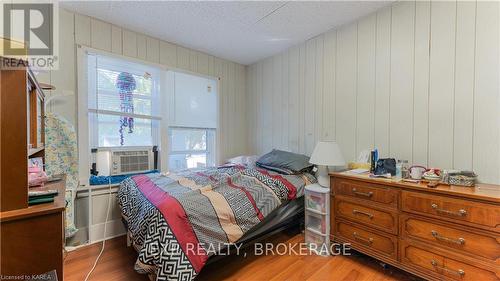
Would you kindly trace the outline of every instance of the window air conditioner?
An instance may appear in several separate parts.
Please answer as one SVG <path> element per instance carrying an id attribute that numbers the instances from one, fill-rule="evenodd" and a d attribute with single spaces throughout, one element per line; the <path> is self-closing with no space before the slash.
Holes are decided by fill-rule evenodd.
<path id="1" fill-rule="evenodd" d="M 136 148 L 121 148 L 99 149 L 97 153 L 96 164 L 99 175 L 106 176 L 130 174 L 145 172 L 154 169 L 154 155 L 151 147 L 143 147 L 139 148 L 135 147 Z"/>

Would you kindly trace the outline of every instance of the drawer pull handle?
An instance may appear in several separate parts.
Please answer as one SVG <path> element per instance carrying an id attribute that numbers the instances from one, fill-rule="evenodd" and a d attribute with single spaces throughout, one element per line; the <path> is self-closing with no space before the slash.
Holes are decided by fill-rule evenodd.
<path id="1" fill-rule="evenodd" d="M 370 192 L 372 191 L 365 193 L 367 192 L 361 192 L 356 190 L 358 189 L 354 188 L 352 189 L 352 193 L 354 193 L 356 195 L 362 196 L 370 198 L 373 196 L 373 192 Z"/>
<path id="2" fill-rule="evenodd" d="M 373 219 L 374 215 L 366 212 L 361 211 L 354 209 L 353 208 L 352 213 L 356 215 L 359 214 L 367 216 L 371 219 Z"/>
<path id="3" fill-rule="evenodd" d="M 461 269 L 456 270 L 450 269 L 446 267 L 439 266 L 436 260 L 431 260 L 431 265 L 433 266 L 437 269 L 444 272 L 456 275 L 460 277 L 462 277 L 465 275 L 465 271 Z"/>
<path id="4" fill-rule="evenodd" d="M 432 229 L 431 233 L 434 238 L 441 241 L 458 244 L 459 245 L 464 245 L 465 243 L 465 239 L 463 238 L 454 239 L 450 238 L 440 235 L 437 231 L 433 230 Z"/>
<path id="5" fill-rule="evenodd" d="M 365 238 L 360 236 L 357 232 L 353 232 L 353 235 L 354 239 L 365 244 L 365 245 L 370 246 L 373 242 L 373 238 Z"/>
<path id="6" fill-rule="evenodd" d="M 467 215 L 467 211 L 463 209 L 458 210 L 457 212 L 451 211 L 444 209 L 439 208 L 437 204 L 433 203 L 431 206 L 432 208 L 436 210 L 436 212 L 448 215 L 455 216 L 464 217 Z"/>

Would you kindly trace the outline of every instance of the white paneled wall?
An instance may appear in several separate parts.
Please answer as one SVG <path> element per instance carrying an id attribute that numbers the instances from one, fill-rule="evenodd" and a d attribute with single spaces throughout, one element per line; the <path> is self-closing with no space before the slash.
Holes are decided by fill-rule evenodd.
<path id="1" fill-rule="evenodd" d="M 220 78 L 219 96 L 220 94 L 221 142 L 220 148 L 222 160 L 237 155 L 244 154 L 247 148 L 245 122 L 245 67 L 241 65 L 212 56 L 138 33 L 92 18 L 60 9 L 60 54 L 59 59 L 60 69 L 38 74 L 38 80 L 55 85 L 56 90 L 49 92 L 47 96 L 59 96 L 59 98 L 49 103 L 49 110 L 60 114 L 76 125 L 76 97 L 76 45 L 78 44 L 124 56 L 191 72 Z"/>
<path id="2" fill-rule="evenodd" d="M 413 109 L 413 125 L 412 152 L 413 162 L 418 163 L 428 163 L 428 146 L 429 132 L 428 127 L 429 123 L 429 72 L 430 54 L 429 50 L 430 38 L 430 24 L 431 20 L 430 15 L 430 2 L 417 2 L 415 8 L 415 23 L 414 68 Z"/>
<path id="3" fill-rule="evenodd" d="M 38 73 L 37 78 L 42 82 L 50 83 L 55 86 L 56 90 L 47 92 L 47 97 L 51 100 L 48 104 L 48 110 L 62 116 L 77 126 L 77 96 L 76 49 L 78 44 L 123 56 L 132 58 L 181 70 L 219 78 L 219 110 L 221 143 L 219 149 L 221 161 L 234 156 L 247 153 L 247 142 L 245 117 L 247 109 L 245 105 L 246 77 L 246 70 L 244 66 L 193 50 L 141 34 L 92 18 L 60 9 L 59 16 L 60 29 L 59 44 L 59 70 Z M 93 195 L 93 203 L 92 207 L 93 217 L 91 223 L 93 241 L 102 238 L 103 227 L 106 216 L 107 204 L 107 195 Z M 87 215 L 86 196 L 76 202 L 76 217 L 84 216 L 77 223 L 77 227 L 81 229 L 71 243 L 85 243 L 88 239 L 86 232 L 88 219 Z M 122 234 L 124 230 L 118 216 L 113 216 L 108 226 L 107 238 Z M 120 213 L 113 196 L 111 208 L 111 212 Z"/>
<path id="4" fill-rule="evenodd" d="M 247 72 L 247 99 L 249 148 L 253 153 L 262 154 L 273 148 L 280 148 L 310 155 L 317 140 L 337 140 L 347 160 L 354 160 L 361 150 L 377 147 L 383 157 L 389 156 L 428 166 L 445 168 L 472 169 L 478 173 L 482 182 L 500 183 L 500 113 L 499 64 L 500 2 L 450 1 L 402 1 L 357 21 L 320 35 L 277 55 L 249 66 Z"/>

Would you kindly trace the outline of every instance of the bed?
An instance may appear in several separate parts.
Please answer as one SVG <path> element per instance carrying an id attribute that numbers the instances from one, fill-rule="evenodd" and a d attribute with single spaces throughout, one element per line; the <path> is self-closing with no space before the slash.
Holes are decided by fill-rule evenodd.
<path id="1" fill-rule="evenodd" d="M 135 266 L 136 271 L 148 274 L 157 280 L 193 280 L 206 263 L 235 243 L 245 243 L 281 229 L 295 220 L 297 216 L 303 212 L 303 195 L 305 185 L 315 182 L 315 177 L 308 173 L 285 175 L 262 168 L 231 165 L 214 168 L 187 170 L 178 173 L 165 175 L 157 173 L 133 176 L 122 182 L 118 194 L 118 200 L 127 229 L 130 241 L 139 254 Z"/>

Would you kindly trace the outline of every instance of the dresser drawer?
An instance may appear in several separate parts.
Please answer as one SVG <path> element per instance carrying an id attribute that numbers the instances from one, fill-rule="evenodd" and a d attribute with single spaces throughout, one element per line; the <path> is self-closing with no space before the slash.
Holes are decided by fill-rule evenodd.
<path id="1" fill-rule="evenodd" d="M 398 190 L 397 190 L 381 185 L 372 184 L 359 181 L 348 180 L 342 179 L 337 179 L 334 183 L 334 189 L 336 194 L 363 199 L 392 206 L 397 208 L 398 202 Z"/>
<path id="2" fill-rule="evenodd" d="M 490 266 L 465 259 L 459 256 L 445 254 L 424 245 L 418 244 L 411 241 L 401 240 L 400 245 L 401 260 L 402 264 L 411 267 L 416 268 L 437 279 L 443 280 L 480 281 L 498 280 L 500 277 L 500 270 L 498 267 Z"/>
<path id="3" fill-rule="evenodd" d="M 368 248 L 395 260 L 397 259 L 397 237 L 392 235 L 373 231 L 365 227 L 356 226 L 355 224 L 339 219 L 336 223 L 336 236 L 340 237 L 343 241 L 350 241 L 354 245 L 358 245 L 365 248 Z"/>
<path id="4" fill-rule="evenodd" d="M 500 236 L 495 233 L 477 230 L 466 227 L 439 222 L 427 219 L 420 218 L 407 215 L 402 215 L 400 221 L 402 229 L 401 234 L 405 237 L 413 238 L 446 248 L 452 251 L 460 251 L 465 254 L 481 257 L 500 265 Z"/>
<path id="5" fill-rule="evenodd" d="M 364 224 L 371 227 L 394 234 L 398 234 L 398 217 L 397 212 L 379 208 L 368 207 L 362 202 L 357 202 L 354 200 L 344 196 L 337 195 L 335 198 L 335 208 L 336 212 L 335 215 L 343 218 L 349 221 L 351 221 Z"/>
<path id="6" fill-rule="evenodd" d="M 401 195 L 402 199 L 401 206 L 403 211 L 419 214 L 430 215 L 434 217 L 454 222 L 460 222 L 465 224 L 490 230 L 500 232 L 500 206 L 496 205 L 476 202 L 467 200 L 451 198 L 443 196 L 406 191 L 402 191 Z"/>

